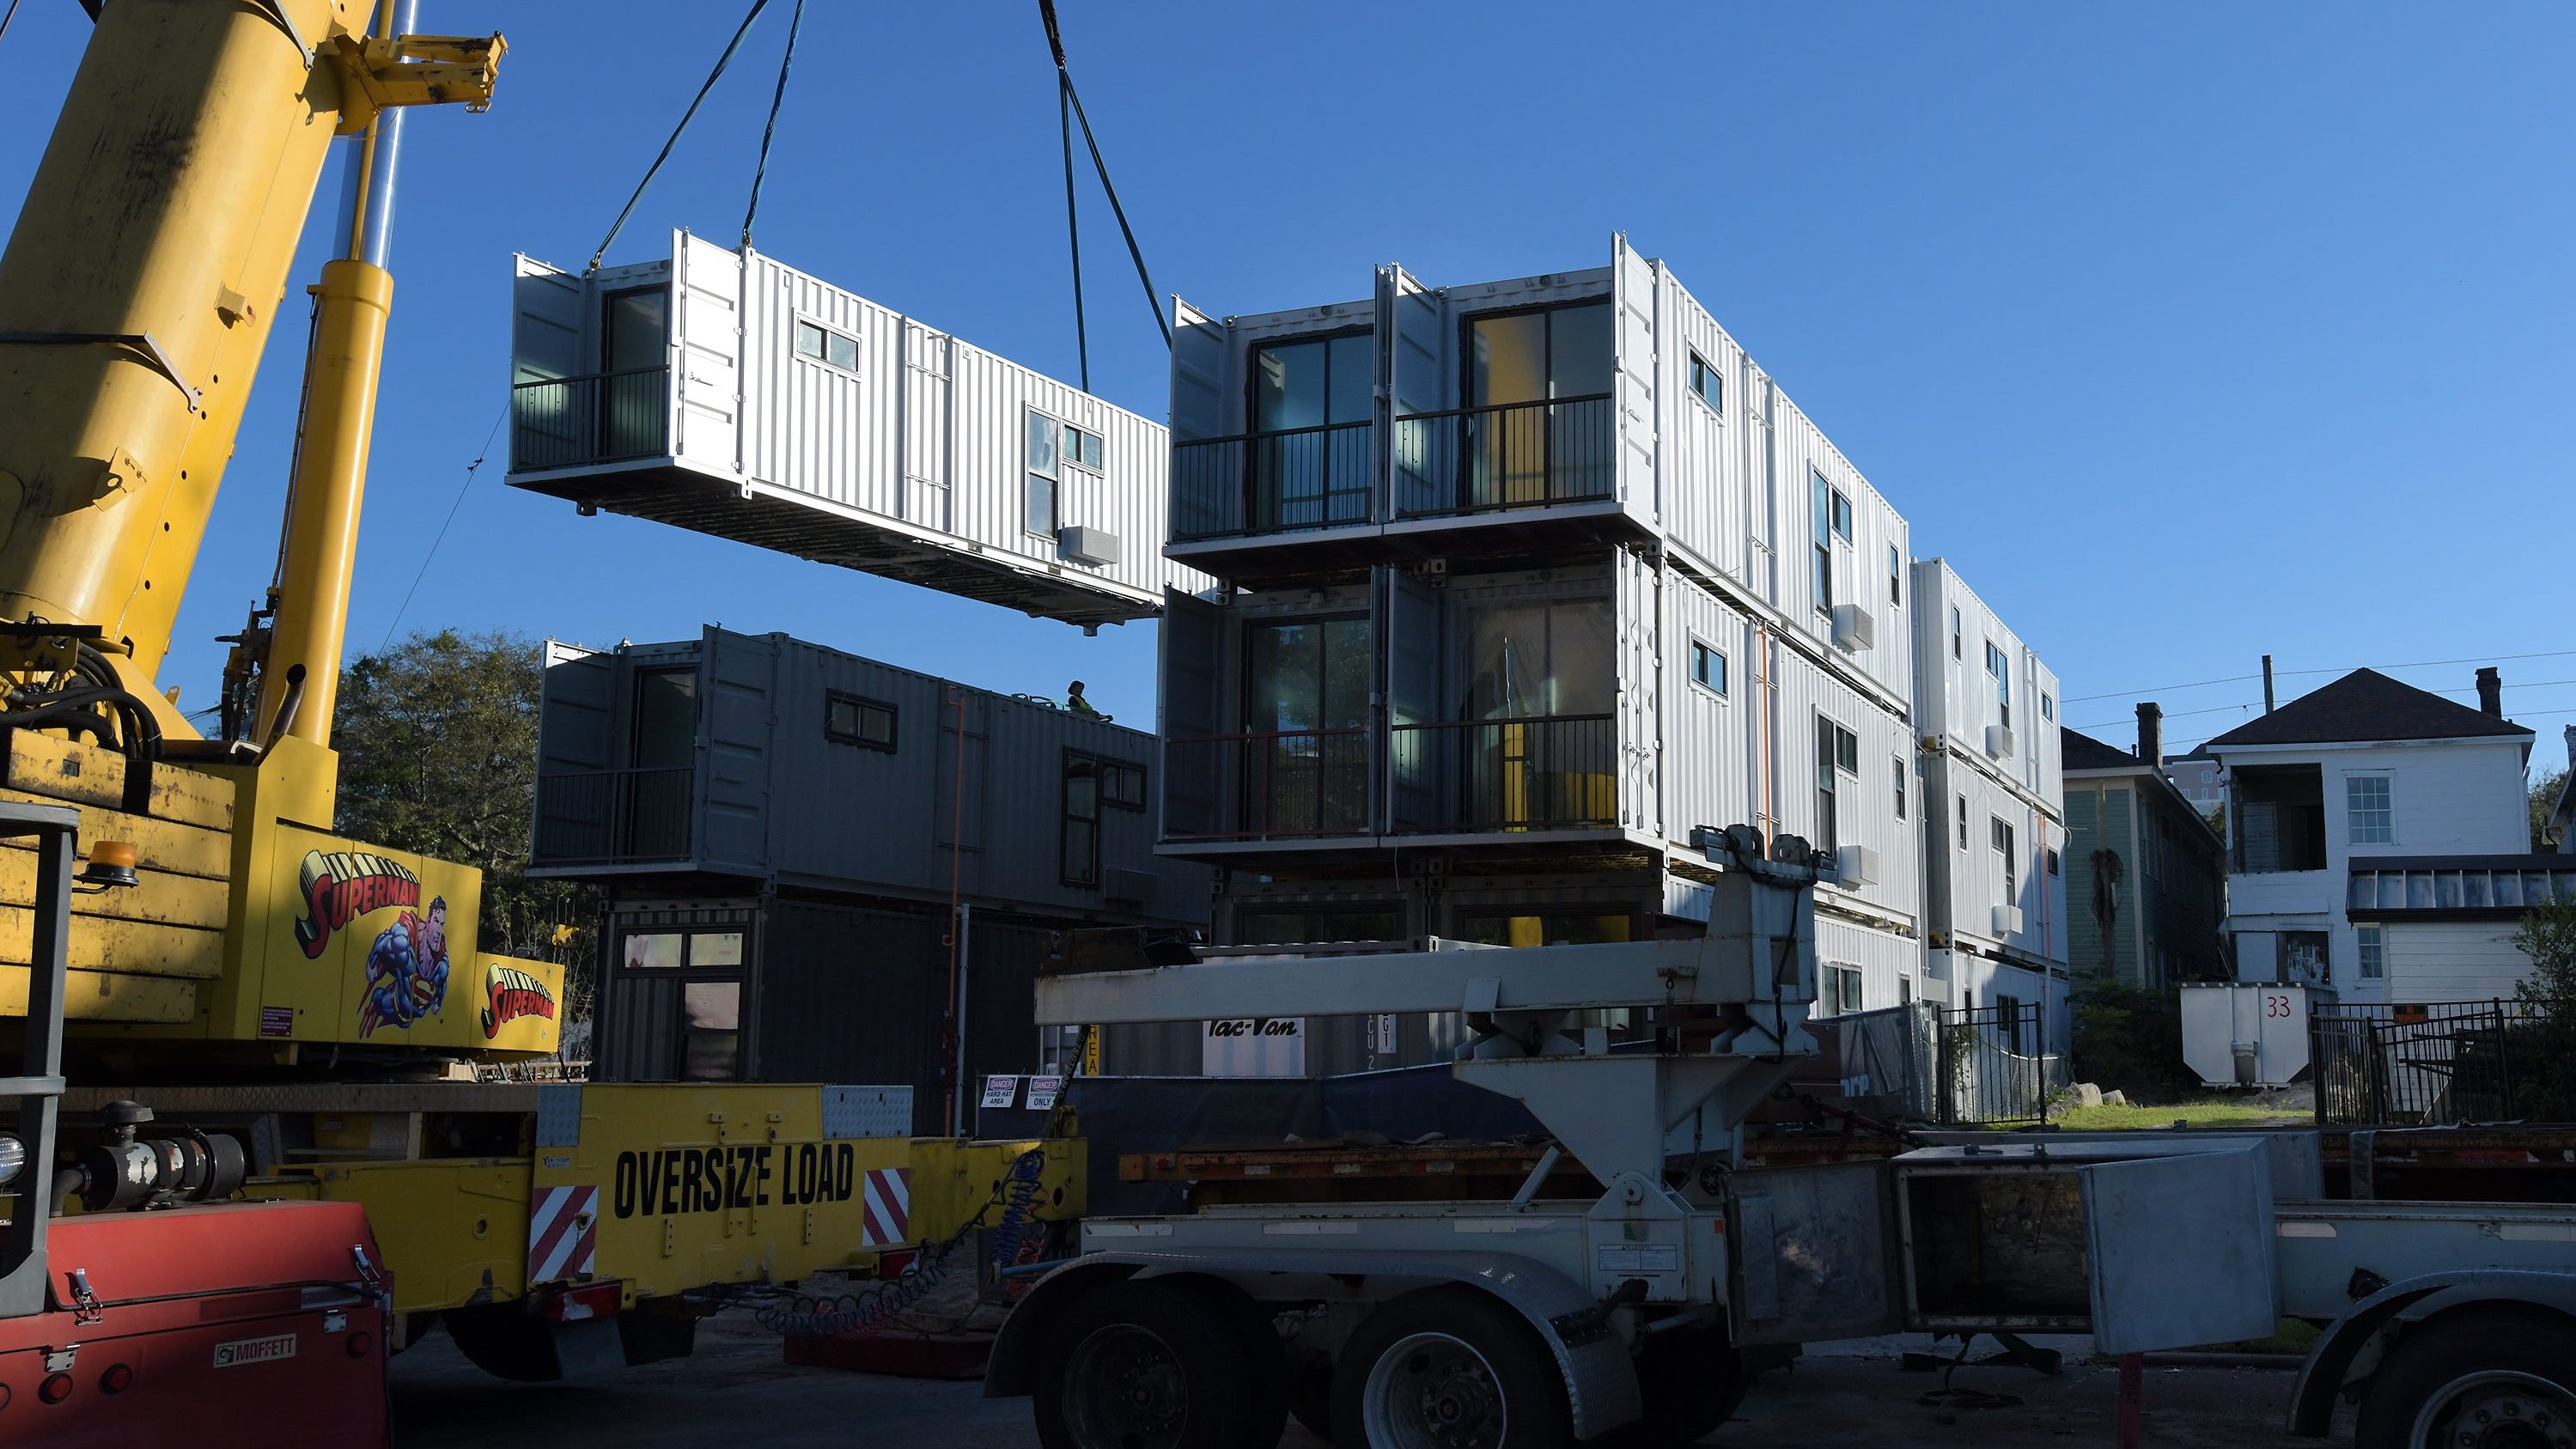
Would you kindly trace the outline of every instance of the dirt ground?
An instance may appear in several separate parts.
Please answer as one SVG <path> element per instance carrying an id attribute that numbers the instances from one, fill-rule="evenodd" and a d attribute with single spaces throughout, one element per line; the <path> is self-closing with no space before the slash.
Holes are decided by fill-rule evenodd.
<path id="1" fill-rule="evenodd" d="M 465 1362 L 442 1334 L 404 1353 L 393 1364 L 393 1410 L 400 1449 L 501 1449 L 598 1445 L 629 1449 L 757 1443 L 782 1449 L 863 1444 L 876 1449 L 1034 1449 L 1027 1400 L 985 1400 L 978 1384 L 904 1380 L 785 1365 L 778 1340 L 729 1315 L 705 1325 L 694 1358 L 643 1367 L 588 1384 L 518 1385 L 492 1380 Z M 1916 1402 L 1940 1376 L 1901 1371 L 1896 1354 L 1927 1340 L 1888 1339 L 1816 1348 L 1793 1371 L 1764 1378 L 1737 1418 L 1704 1442 L 1778 1449 L 1914 1445 L 2012 1449 L 2112 1443 L 2117 1372 L 2070 1356 L 2067 1371 L 2053 1379 L 2013 1367 L 1963 1368 L 1953 1386 L 2018 1396 L 2018 1405 L 1950 1411 Z M 2149 1368 L 2145 1389 L 2145 1441 L 2174 1449 L 2291 1449 L 2320 1442 L 2289 1438 L 2280 1428 L 2291 1376 L 2275 1369 Z M 1322 1449 L 1322 1442 L 1291 1424 L 1284 1449 Z M 2348 1419 L 2328 1443 L 2349 1444 Z"/>

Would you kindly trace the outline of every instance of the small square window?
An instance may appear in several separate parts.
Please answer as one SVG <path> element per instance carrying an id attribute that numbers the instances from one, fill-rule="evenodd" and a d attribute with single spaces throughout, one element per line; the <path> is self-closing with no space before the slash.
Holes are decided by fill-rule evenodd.
<path id="1" fill-rule="evenodd" d="M 1831 522 L 1832 532 L 1844 541 L 1849 543 L 1853 538 L 1853 512 L 1850 500 L 1841 490 L 1837 489 L 1832 492 L 1831 505 Z"/>
<path id="2" fill-rule="evenodd" d="M 897 748 L 895 707 L 890 704 L 853 695 L 832 692 L 827 694 L 826 735 L 832 741 L 892 752 Z"/>
<path id="3" fill-rule="evenodd" d="M 1101 797 L 1104 804 L 1117 808 L 1140 811 L 1145 808 L 1145 772 L 1142 766 L 1126 762 L 1104 761 L 1100 765 Z"/>
<path id="4" fill-rule="evenodd" d="M 853 338 L 801 320 L 796 323 L 796 350 L 799 355 L 823 361 L 841 369 L 855 371 L 857 367 L 857 345 Z"/>
<path id="5" fill-rule="evenodd" d="M 2054 848 L 2049 848 L 2045 853 L 2047 874 L 2053 878 L 2059 877 L 2061 871 L 2060 853 Z"/>
<path id="6" fill-rule="evenodd" d="M 1691 675 L 1693 682 L 1722 697 L 1728 693 L 1728 659 L 1723 653 L 1704 643 L 1693 639 L 1691 646 Z"/>
<path id="7" fill-rule="evenodd" d="M 795 326 L 796 350 L 800 355 L 821 359 L 825 354 L 825 331 L 819 327 L 800 321 Z"/>
<path id="8" fill-rule="evenodd" d="M 1689 357 L 1689 384 L 1691 391 L 1722 417 L 1724 413 L 1723 386 L 1722 374 L 1694 351 Z"/>
<path id="9" fill-rule="evenodd" d="M 1067 425 L 1063 430 L 1063 456 L 1067 463 L 1095 472 L 1100 471 L 1102 466 L 1102 443 L 1099 435 Z"/>
<path id="10" fill-rule="evenodd" d="M 1836 726 L 1834 731 L 1835 739 L 1835 761 L 1837 768 L 1846 773 L 1856 776 L 1858 771 L 1858 739 L 1854 732 Z"/>
<path id="11" fill-rule="evenodd" d="M 2053 697 L 2046 693 L 2042 693 L 2040 700 L 2041 713 L 2044 720 L 2053 721 L 2055 716 Z"/>

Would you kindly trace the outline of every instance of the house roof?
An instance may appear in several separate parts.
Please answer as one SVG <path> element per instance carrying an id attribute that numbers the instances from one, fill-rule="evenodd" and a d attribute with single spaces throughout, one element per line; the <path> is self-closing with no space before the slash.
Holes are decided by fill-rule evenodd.
<path id="1" fill-rule="evenodd" d="M 2139 769 L 2142 763 L 2136 755 L 2071 729 L 2061 729 L 2062 769 L 2066 771 Z"/>
<path id="2" fill-rule="evenodd" d="M 2531 738 L 2533 731 L 2371 670 L 2361 668 L 2208 741 L 2203 748 L 2362 741 L 2505 737 Z"/>

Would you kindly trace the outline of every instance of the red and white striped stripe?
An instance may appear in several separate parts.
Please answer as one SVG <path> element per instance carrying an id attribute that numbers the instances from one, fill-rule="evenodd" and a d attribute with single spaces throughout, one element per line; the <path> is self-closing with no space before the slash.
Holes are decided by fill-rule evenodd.
<path id="1" fill-rule="evenodd" d="M 591 1186 L 555 1186 L 538 1190 L 531 1211 L 527 1279 L 531 1285 L 590 1275 L 594 1270 L 597 1235 L 598 1188 Z"/>
<path id="2" fill-rule="evenodd" d="M 908 1242 L 909 1196 L 909 1168 L 867 1169 L 863 1174 L 862 1196 L 863 1216 L 862 1246 L 873 1247 L 899 1245 Z"/>

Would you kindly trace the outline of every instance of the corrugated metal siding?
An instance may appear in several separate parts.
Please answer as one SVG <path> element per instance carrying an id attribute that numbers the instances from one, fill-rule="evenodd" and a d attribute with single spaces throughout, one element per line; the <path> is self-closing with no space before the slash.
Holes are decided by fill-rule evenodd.
<path id="1" fill-rule="evenodd" d="M 1754 822 L 1761 806 L 1753 793 L 1754 713 L 1759 707 L 1753 669 L 1752 632 L 1744 616 L 1678 571 L 1665 572 L 1667 666 L 1664 671 L 1663 811 L 1667 837 L 1686 849 L 1692 828 Z M 1694 683 L 1692 645 L 1696 639 L 1720 651 L 1728 660 L 1727 693 L 1721 697 Z"/>
<path id="2" fill-rule="evenodd" d="M 1663 828 L 1659 762 L 1661 743 L 1660 713 L 1662 636 L 1661 565 L 1649 563 L 1637 552 L 1622 548 L 1616 552 L 1615 600 L 1620 689 L 1619 724 L 1622 760 L 1618 799 L 1621 825 L 1635 831 L 1660 832 Z"/>
<path id="3" fill-rule="evenodd" d="M 1661 384 L 1664 440 L 1663 519 L 1668 542 L 1699 573 L 1729 579 L 1760 596 L 1765 583 L 1751 563 L 1757 524 L 1767 511 L 1756 508 L 1760 465 L 1759 420 L 1748 404 L 1748 359 L 1741 348 L 1676 280 L 1666 273 L 1661 284 L 1663 336 Z M 1688 383 L 1691 356 L 1703 358 L 1723 378 L 1722 412 L 1691 392 Z"/>
<path id="4" fill-rule="evenodd" d="M 1916 979 L 1922 958 L 1920 942 L 1836 916 L 1819 914 L 1816 926 L 1816 955 L 1820 969 L 1827 963 L 1860 968 L 1863 978 L 1863 1009 L 1877 1009 L 1901 1004 L 1900 981 Z"/>
<path id="5" fill-rule="evenodd" d="M 1821 714 L 1855 733 L 1859 741 L 1857 777 L 1842 774 L 1837 781 L 1838 844 L 1867 845 L 1880 856 L 1879 880 L 1844 893 L 1910 921 L 1920 919 L 1921 879 L 1913 822 L 1899 822 L 1894 815 L 1894 772 L 1912 756 L 1910 730 L 1900 721 L 1795 650 L 1782 649 L 1777 671 L 1781 829 L 1815 840 L 1818 836 L 1816 718 Z M 1914 808 L 1909 778 L 1909 817 Z"/>
<path id="6" fill-rule="evenodd" d="M 1659 270 L 1632 249 L 1623 233 L 1614 238 L 1613 283 L 1615 407 L 1618 489 L 1624 512 L 1650 530 L 1660 526 L 1658 414 L 1657 306 Z"/>
<path id="7" fill-rule="evenodd" d="M 696 853 L 700 862 L 760 874 L 768 868 L 771 856 L 768 838 L 775 790 L 780 651 L 777 641 L 723 634 L 708 629 L 700 651 L 697 690 L 701 745 L 698 795 L 704 806 Z"/>
<path id="8" fill-rule="evenodd" d="M 1946 784 L 1945 813 L 1955 812 L 1961 795 L 1967 800 L 1968 845 L 1960 850 L 1953 817 L 1949 836 L 1951 932 L 1963 939 L 2009 947 L 2063 962 L 2068 949 L 2065 865 L 2057 878 L 2049 878 L 2045 870 L 2046 849 L 2065 850 L 2065 828 L 2045 818 L 2026 797 L 2003 787 L 1982 772 L 1949 759 L 1939 774 Z M 2003 819 L 2013 829 L 2016 858 L 2014 895 L 2007 901 L 1999 860 L 1992 844 L 1992 821 Z M 1998 904 L 2014 904 L 2022 909 L 2022 929 L 2001 937 L 1993 930 L 1991 908 Z"/>
<path id="9" fill-rule="evenodd" d="M 1167 500 L 1168 434 L 1159 425 L 761 255 L 749 262 L 744 311 L 744 468 L 750 478 L 825 502 L 944 533 L 985 552 L 1009 555 L 1034 569 L 1103 582 L 1156 598 L 1166 583 L 1193 592 L 1212 581 L 1162 560 Z M 1032 409 L 1102 437 L 1103 470 L 1060 469 L 1058 523 L 1104 530 L 1120 540 L 1117 564 L 1083 565 L 1064 559 L 1054 538 L 1025 530 L 1026 421 Z M 860 365 L 856 374 L 795 353 L 795 325 L 800 318 L 856 340 Z"/>

